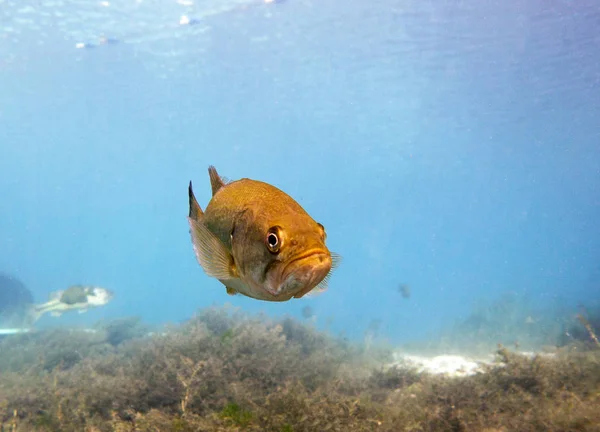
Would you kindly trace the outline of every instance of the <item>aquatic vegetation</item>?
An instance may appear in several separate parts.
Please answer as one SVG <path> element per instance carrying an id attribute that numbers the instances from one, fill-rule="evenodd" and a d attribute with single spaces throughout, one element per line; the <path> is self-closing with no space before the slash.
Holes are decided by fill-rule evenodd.
<path id="1" fill-rule="evenodd" d="M 104 323 L 99 323 L 95 326 L 99 331 L 104 332 L 106 341 L 112 345 L 116 346 L 128 340 L 143 337 L 151 331 L 150 327 L 142 322 L 139 316 L 117 319 Z"/>
<path id="2" fill-rule="evenodd" d="M 247 426 L 251 423 L 253 416 L 251 412 L 242 408 L 235 403 L 228 403 L 223 409 L 220 414 L 221 418 L 227 419 L 231 420 L 233 424 L 243 427 Z"/>
<path id="3" fill-rule="evenodd" d="M 579 314 L 578 313 L 577 318 L 584 327 L 586 330 L 590 338 L 596 345 L 596 346 L 600 347 L 600 341 L 597 335 L 597 331 L 596 329 L 598 326 L 591 323 L 590 322 L 583 314 Z"/>
<path id="4" fill-rule="evenodd" d="M 521 350 L 537 351 L 549 346 L 558 345 L 564 330 L 565 323 L 569 322 L 572 311 L 555 307 L 547 309 L 541 309 L 530 302 L 526 296 L 519 295 L 514 292 L 508 292 L 491 301 L 482 299 L 476 301 L 470 313 L 465 317 L 449 325 L 442 334 L 439 341 L 431 344 L 432 349 L 440 349 L 444 352 L 468 352 L 472 354 L 488 354 L 498 343 Z"/>
<path id="5" fill-rule="evenodd" d="M 211 308 L 202 311 L 188 322 L 150 335 L 130 333 L 126 338 L 114 338 L 101 331 L 94 332 L 58 330 L 10 337 L 0 342 L 0 430 L 21 431 L 262 431 L 285 432 L 334 431 L 443 431 L 492 430 L 597 431 L 600 418 L 600 350 L 581 351 L 568 346 L 553 355 L 523 356 L 503 347 L 497 348 L 497 361 L 475 375 L 456 378 L 421 373 L 404 364 L 390 365 L 391 358 L 366 356 L 364 349 L 323 333 L 290 318 L 274 320 L 262 315 L 249 315 L 223 308 Z M 141 325 L 135 319 L 118 321 L 114 328 Z"/>
<path id="6" fill-rule="evenodd" d="M 562 333 L 559 342 L 562 346 L 577 341 L 584 345 L 582 348 L 588 348 L 593 345 L 596 348 L 600 347 L 600 307 L 597 307 L 589 309 L 581 307 L 581 311 L 573 317 L 566 328 Z"/>

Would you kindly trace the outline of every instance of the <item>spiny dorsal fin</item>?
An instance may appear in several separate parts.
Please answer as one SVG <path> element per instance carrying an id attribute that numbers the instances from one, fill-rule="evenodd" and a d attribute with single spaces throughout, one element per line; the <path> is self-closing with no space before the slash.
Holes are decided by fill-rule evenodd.
<path id="1" fill-rule="evenodd" d="M 208 170 L 211 184 L 212 192 L 213 197 L 217 192 L 220 189 L 228 182 L 221 177 L 220 177 L 215 167 L 211 165 Z"/>
<path id="2" fill-rule="evenodd" d="M 189 203 L 189 217 L 194 220 L 197 220 L 199 216 L 202 216 L 203 214 L 202 210 L 197 201 L 194 195 L 192 187 L 192 182 L 190 181 L 188 189 Z"/>

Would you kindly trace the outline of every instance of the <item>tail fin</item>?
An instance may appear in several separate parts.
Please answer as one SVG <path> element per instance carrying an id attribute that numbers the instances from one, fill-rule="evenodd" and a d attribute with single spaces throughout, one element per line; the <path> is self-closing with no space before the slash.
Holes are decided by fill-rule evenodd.
<path id="1" fill-rule="evenodd" d="M 53 310 L 53 306 L 55 306 L 56 302 L 52 300 L 42 304 L 35 304 L 30 307 L 27 315 L 28 325 L 32 325 L 40 319 L 44 314 Z"/>
<path id="2" fill-rule="evenodd" d="M 23 319 L 23 323 L 25 327 L 32 327 L 35 322 L 36 322 L 40 319 L 44 312 L 40 311 L 39 309 L 39 305 L 36 305 L 32 304 L 27 310 Z"/>

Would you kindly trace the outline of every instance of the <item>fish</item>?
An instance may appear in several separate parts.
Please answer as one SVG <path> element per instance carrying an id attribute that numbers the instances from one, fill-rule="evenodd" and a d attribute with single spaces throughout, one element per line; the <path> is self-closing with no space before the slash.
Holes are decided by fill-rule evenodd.
<path id="1" fill-rule="evenodd" d="M 315 295 L 325 292 L 332 272 L 340 263 L 341 257 L 326 247 L 326 232 L 324 226 L 316 221 L 290 196 L 271 184 L 246 178 L 230 182 L 220 176 L 214 166 L 209 166 L 208 170 L 212 193 L 212 197 L 203 212 L 194 194 L 191 180 L 188 187 L 189 209 L 188 219 L 193 248 L 197 259 L 206 274 L 220 281 L 226 288 L 226 292 L 231 295 L 239 294 L 262 301 L 281 302 L 307 295 Z"/>
<path id="2" fill-rule="evenodd" d="M 400 284 L 398 287 L 398 291 L 404 299 L 407 299 L 411 297 L 411 290 L 409 285 L 405 284 Z"/>
<path id="3" fill-rule="evenodd" d="M 31 324 L 40 319 L 45 313 L 49 313 L 55 317 L 61 316 L 64 312 L 76 310 L 80 313 L 85 313 L 88 309 L 106 305 L 114 296 L 113 292 L 102 287 L 85 285 L 74 285 L 64 290 L 53 292 L 49 295 L 49 301 L 42 304 L 32 305 L 30 313 L 30 318 Z"/>

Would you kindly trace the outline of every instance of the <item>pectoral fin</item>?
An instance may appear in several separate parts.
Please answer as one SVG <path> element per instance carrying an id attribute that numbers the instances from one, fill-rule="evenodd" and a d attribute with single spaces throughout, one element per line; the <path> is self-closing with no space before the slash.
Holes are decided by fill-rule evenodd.
<path id="1" fill-rule="evenodd" d="M 197 215 L 197 219 L 188 218 L 193 245 L 196 256 L 199 263 L 208 275 L 216 278 L 225 280 L 235 278 L 235 268 L 233 258 L 225 246 L 203 223 L 203 215 Z"/>
<path id="2" fill-rule="evenodd" d="M 331 252 L 332 262 L 332 267 L 330 271 L 320 283 L 311 290 L 302 292 L 295 296 L 295 298 L 300 298 L 305 295 L 308 297 L 314 297 L 319 295 L 327 291 L 328 287 L 329 280 L 331 276 L 333 271 L 338 267 L 342 260 L 342 258 L 338 253 Z"/>
<path id="3" fill-rule="evenodd" d="M 304 296 L 311 298 L 319 295 L 327 291 L 328 287 L 328 283 L 332 273 L 330 271 L 320 283 L 309 291 L 305 291 L 298 294 L 299 295 L 293 296 L 296 298 L 300 298 Z"/>

